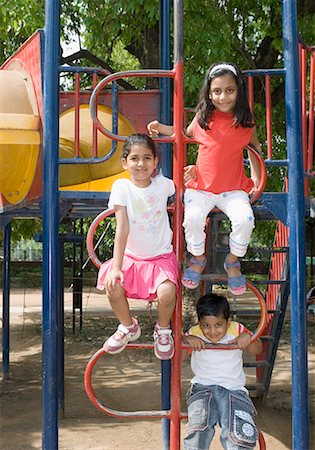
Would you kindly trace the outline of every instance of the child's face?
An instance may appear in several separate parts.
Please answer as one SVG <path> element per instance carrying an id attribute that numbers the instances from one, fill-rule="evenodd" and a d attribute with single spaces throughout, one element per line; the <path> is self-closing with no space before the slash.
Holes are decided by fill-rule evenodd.
<path id="1" fill-rule="evenodd" d="M 127 157 L 122 159 L 122 165 L 124 169 L 129 171 L 131 180 L 136 186 L 141 187 L 147 187 L 151 182 L 151 177 L 158 164 L 158 158 L 153 156 L 152 150 L 143 144 L 136 144 L 132 146 L 132 147 Z"/>
<path id="2" fill-rule="evenodd" d="M 232 74 L 226 74 L 219 77 L 214 78 L 211 82 L 209 96 L 215 108 L 220 111 L 226 113 L 230 113 L 234 111 L 235 106 L 237 98 L 238 90 L 236 82 Z"/>
<path id="3" fill-rule="evenodd" d="M 230 320 L 231 319 L 227 320 L 221 316 L 219 317 L 215 316 L 211 316 L 207 315 L 209 316 L 204 316 L 200 319 L 199 324 L 202 331 L 204 335 L 207 339 L 213 343 L 219 342 L 226 334 L 230 324 Z"/>

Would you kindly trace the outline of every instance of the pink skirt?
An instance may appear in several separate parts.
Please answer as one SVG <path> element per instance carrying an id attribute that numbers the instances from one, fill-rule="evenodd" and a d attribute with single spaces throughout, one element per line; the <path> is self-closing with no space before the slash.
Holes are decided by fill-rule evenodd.
<path id="1" fill-rule="evenodd" d="M 126 297 L 135 299 L 152 300 L 157 297 L 156 292 L 159 285 L 168 280 L 178 286 L 178 263 L 174 252 L 161 255 L 157 257 L 143 260 L 129 255 L 124 255 L 122 269 L 123 274 L 124 272 L 124 284 L 123 286 L 126 292 Z M 101 290 L 105 289 L 104 283 L 107 272 L 112 268 L 112 258 L 104 263 L 100 267 L 98 275 L 97 288 Z"/>

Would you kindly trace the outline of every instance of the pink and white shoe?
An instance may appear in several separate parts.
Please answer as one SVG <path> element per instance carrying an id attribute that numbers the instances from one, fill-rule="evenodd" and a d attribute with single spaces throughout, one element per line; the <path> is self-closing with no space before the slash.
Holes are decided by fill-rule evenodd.
<path id="1" fill-rule="evenodd" d="M 174 354 L 174 343 L 172 335 L 172 328 L 163 328 L 156 324 L 154 330 L 154 352 L 156 357 L 161 360 L 168 360 L 172 358 Z"/>
<path id="2" fill-rule="evenodd" d="M 127 327 L 121 324 L 118 327 L 115 333 L 104 343 L 103 347 L 106 352 L 110 354 L 116 354 L 121 352 L 124 350 L 128 343 L 136 340 L 140 337 L 141 333 L 141 329 L 136 318 L 132 318 L 133 322 L 133 326 Z"/>

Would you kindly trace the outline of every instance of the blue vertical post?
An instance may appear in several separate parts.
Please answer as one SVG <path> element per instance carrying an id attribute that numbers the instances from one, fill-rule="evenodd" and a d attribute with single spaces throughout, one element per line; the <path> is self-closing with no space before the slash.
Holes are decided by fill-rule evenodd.
<path id="1" fill-rule="evenodd" d="M 115 134 L 119 134 L 118 125 L 118 85 L 116 80 L 112 84 L 112 132 Z M 112 146 L 115 150 L 116 152 L 118 142 L 116 141 L 112 141 Z"/>
<path id="2" fill-rule="evenodd" d="M 282 4 L 283 10 L 283 34 L 285 77 L 286 119 L 289 179 L 288 209 L 290 232 L 290 271 L 291 293 L 291 334 L 292 356 L 292 450 L 309 449 L 308 385 L 307 352 L 306 306 L 305 295 L 305 233 L 304 186 L 301 125 L 300 87 L 298 53 L 297 9 L 295 0 L 283 0 Z"/>
<path id="3" fill-rule="evenodd" d="M 160 28 L 159 32 L 160 36 L 160 69 L 171 69 L 170 50 L 170 13 L 171 9 L 170 0 L 160 0 Z M 172 124 L 171 111 L 171 80 L 167 78 L 160 78 L 160 122 L 167 124 Z M 171 361 L 161 361 L 161 389 L 162 409 L 169 410 L 171 406 L 170 396 L 171 374 Z M 172 178 L 172 165 L 171 144 L 167 143 L 168 144 L 162 144 L 162 162 L 161 166 L 164 175 Z M 170 446 L 170 419 L 161 419 L 162 425 L 162 450 L 169 450 Z"/>
<path id="4" fill-rule="evenodd" d="M 10 262 L 11 254 L 10 250 L 11 232 L 11 224 L 9 223 L 4 227 L 4 232 L 3 265 L 3 322 L 2 326 L 3 330 L 2 337 L 2 354 L 3 366 L 2 371 L 4 380 L 9 377 L 9 366 L 10 344 L 10 277 Z"/>
<path id="5" fill-rule="evenodd" d="M 65 409 L 64 392 L 65 391 L 64 386 L 64 242 L 65 242 L 62 235 L 59 235 L 59 250 L 58 257 L 59 265 L 58 276 L 59 290 L 58 301 L 59 303 L 58 316 L 58 364 L 57 368 L 58 372 L 58 391 L 59 417 L 64 418 Z"/>
<path id="6" fill-rule="evenodd" d="M 58 197 L 58 160 L 59 138 L 59 62 L 60 28 L 60 7 L 59 0 L 46 0 L 45 11 L 45 34 L 43 90 L 44 94 L 43 159 L 43 321 L 42 344 L 42 449 L 47 450 L 58 450 L 58 378 L 57 363 L 58 341 L 58 296 L 59 292 L 58 285 L 58 233 L 59 212 Z"/>
<path id="7" fill-rule="evenodd" d="M 171 70 L 170 43 L 170 36 L 171 0 L 160 0 L 160 68 L 162 69 Z M 173 123 L 171 111 L 171 80 L 168 78 L 160 78 L 160 122 L 167 124 L 171 124 Z M 162 145 L 162 166 L 163 174 L 168 177 L 172 177 L 172 150 L 170 142 Z"/>

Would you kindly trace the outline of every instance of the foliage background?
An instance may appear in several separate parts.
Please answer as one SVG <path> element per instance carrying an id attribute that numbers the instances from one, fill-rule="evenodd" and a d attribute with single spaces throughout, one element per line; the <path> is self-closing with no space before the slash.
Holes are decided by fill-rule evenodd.
<path id="1" fill-rule="evenodd" d="M 281 1 L 274 0 L 184 0 L 185 106 L 195 106 L 206 69 L 215 61 L 223 60 L 237 62 L 242 69 L 283 67 L 282 42 L 282 18 Z M 69 2 L 61 2 L 61 64 L 64 59 L 64 48 L 74 40 L 79 42 L 80 49 L 86 49 L 111 66 L 115 71 L 142 68 L 159 68 L 159 0 L 74 0 Z M 12 2 L 0 3 L 0 65 L 4 62 L 27 38 L 39 28 L 44 28 L 45 12 L 45 0 L 16 0 Z M 285 124 L 283 98 L 283 79 L 274 81 L 272 87 L 274 150 L 276 159 L 285 155 L 285 143 L 284 136 Z M 310 45 L 315 43 L 315 0 L 297 0 L 299 33 L 304 42 Z M 19 240 L 21 235 L 26 239 L 42 229 L 40 220 L 15 220 L 12 224 L 12 240 Z M 264 86 L 258 82 L 255 88 L 256 105 L 255 114 L 261 143 L 264 147 L 266 140 L 264 129 Z M 271 169 L 267 189 L 278 191 L 282 189 L 282 181 L 286 171 L 282 169 Z M 72 63 L 92 65 L 78 53 L 78 59 Z M 146 81 L 147 87 L 156 86 L 157 79 Z M 137 87 L 143 87 L 143 80 L 132 80 Z M 196 151 L 192 147 L 189 158 L 193 161 Z"/>

